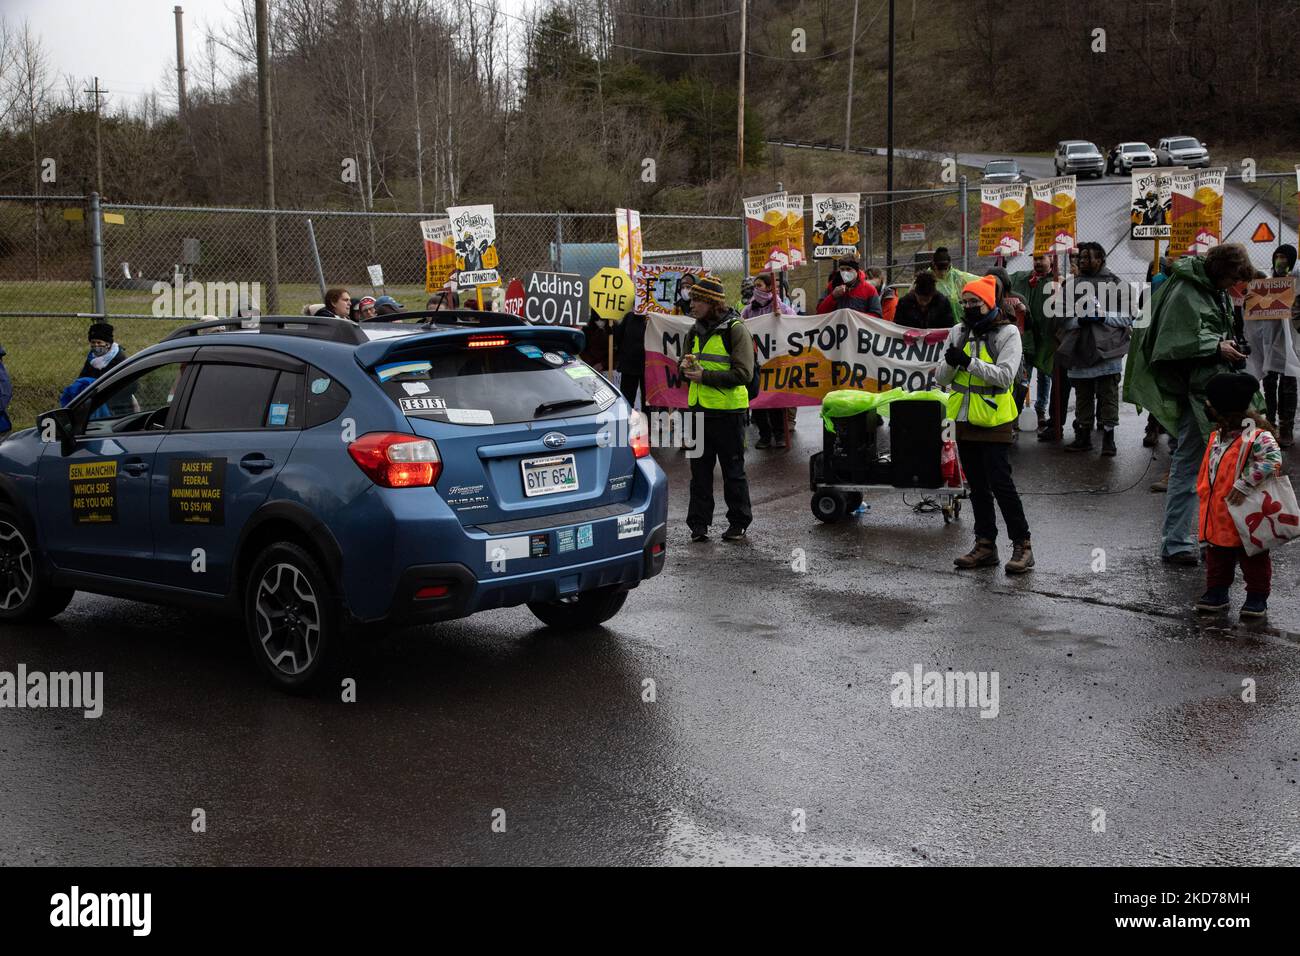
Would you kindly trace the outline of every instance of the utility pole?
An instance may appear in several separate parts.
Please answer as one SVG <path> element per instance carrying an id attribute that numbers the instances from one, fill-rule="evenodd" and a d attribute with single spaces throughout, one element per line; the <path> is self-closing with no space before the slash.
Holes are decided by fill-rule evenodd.
<path id="1" fill-rule="evenodd" d="M 184 58 L 183 23 L 183 9 L 179 5 L 174 7 L 176 43 L 178 94 L 178 112 L 183 120 L 187 110 L 186 81 L 186 72 Z"/>
<path id="2" fill-rule="evenodd" d="M 98 78 L 94 76 L 92 89 L 83 90 L 83 92 L 94 96 L 95 128 L 96 174 L 96 190 L 102 198 L 104 194 L 103 190 L 102 173 L 101 121 L 100 99 L 101 95 L 108 94 L 108 90 L 100 88 Z"/>
<path id="3" fill-rule="evenodd" d="M 892 280 L 893 254 L 894 205 L 892 193 L 894 188 L 894 88 L 895 66 L 895 0 L 888 0 L 888 65 L 887 88 L 887 155 L 886 250 L 886 281 Z"/>
<path id="4" fill-rule="evenodd" d="M 848 91 L 846 101 L 846 112 L 844 150 L 847 154 L 850 146 L 851 113 L 854 79 L 854 65 L 859 5 L 858 0 L 854 1 L 850 41 L 848 75 Z"/>
<path id="5" fill-rule="evenodd" d="M 448 56 L 447 89 L 447 167 L 448 205 L 456 203 L 456 196 L 454 155 L 453 136 L 453 104 L 452 91 L 454 34 L 449 34 L 447 45 Z"/>
<path id="6" fill-rule="evenodd" d="M 278 258 L 276 218 L 274 212 L 275 206 L 274 163 L 270 90 L 269 35 L 267 0 L 255 0 L 258 102 L 263 164 L 263 206 L 269 211 L 267 237 L 269 260 L 268 287 L 263 306 L 264 314 L 273 315 L 278 313 Z"/>
<path id="7" fill-rule="evenodd" d="M 740 29 L 739 73 L 738 96 L 738 181 L 743 179 L 744 155 L 744 119 L 745 97 L 745 77 L 747 34 L 747 0 L 741 0 L 740 5 L 741 22 Z"/>

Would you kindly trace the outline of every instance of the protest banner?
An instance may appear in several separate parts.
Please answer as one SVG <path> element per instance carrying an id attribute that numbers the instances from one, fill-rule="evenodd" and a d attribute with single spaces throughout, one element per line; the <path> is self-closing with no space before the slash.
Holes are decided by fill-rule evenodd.
<path id="1" fill-rule="evenodd" d="M 1166 239 L 1170 237 L 1171 184 L 1174 173 L 1187 171 L 1178 167 L 1169 169 L 1132 170 L 1130 216 L 1130 238 L 1135 240 L 1146 239 Z"/>
<path id="2" fill-rule="evenodd" d="M 924 334 L 854 310 L 838 310 L 820 316 L 761 315 L 744 323 L 757 341 L 761 391 L 751 408 L 772 408 L 819 405 L 828 391 L 851 388 L 874 392 L 899 386 L 912 391 L 935 387 L 935 375 L 943 355 L 944 341 L 926 342 Z M 689 317 L 652 313 L 647 316 L 645 343 L 646 360 L 645 373 L 646 404 L 653 407 L 687 408 L 688 382 L 678 374 L 678 367 L 693 320 Z"/>
<path id="3" fill-rule="evenodd" d="M 747 258 L 749 275 L 755 275 L 767 271 L 789 268 L 789 230 L 787 224 L 787 193 L 781 192 L 743 199 L 748 243 Z"/>
<path id="4" fill-rule="evenodd" d="M 804 199 L 803 194 L 797 195 L 787 195 L 786 212 L 788 260 L 788 268 L 794 268 L 807 263 L 807 256 L 804 238 Z"/>
<path id="5" fill-rule="evenodd" d="M 847 194 L 813 194 L 812 199 L 812 259 L 834 259 L 847 254 L 856 254 L 860 236 L 860 193 Z"/>
<path id="6" fill-rule="evenodd" d="M 698 277 L 708 273 L 704 267 L 673 264 L 644 264 L 639 267 L 635 276 L 635 310 L 639 313 L 673 313 L 677 293 L 681 279 L 685 274 L 692 274 Z"/>
<path id="7" fill-rule="evenodd" d="M 534 324 L 577 326 L 583 325 L 582 305 L 587 293 L 587 284 L 581 275 L 543 272 L 531 272 L 524 283 L 523 318 Z M 617 295 L 612 303 L 617 305 Z"/>
<path id="8" fill-rule="evenodd" d="M 421 220 L 420 225 L 426 256 L 426 275 L 425 292 L 431 293 L 442 289 L 454 273 L 456 268 L 456 260 L 450 220 Z"/>
<path id="9" fill-rule="evenodd" d="M 1027 189 L 1025 184 L 981 185 L 980 227 L 978 255 L 1011 257 L 1020 254 L 1024 247 L 1023 238 Z"/>
<path id="10" fill-rule="evenodd" d="M 1199 170 L 1177 170 L 1171 175 L 1170 239 L 1169 256 L 1201 255 L 1220 242 L 1222 231 L 1222 213 L 1226 166 Z"/>
<path id="11" fill-rule="evenodd" d="M 1293 305 L 1296 299 L 1296 276 L 1277 278 L 1264 278 L 1252 280 L 1248 283 L 1243 311 L 1243 320 L 1287 320 L 1291 318 Z"/>
<path id="12" fill-rule="evenodd" d="M 616 223 L 620 268 L 631 277 L 635 275 L 636 268 L 641 264 L 643 254 L 640 215 L 639 211 L 620 207 L 616 209 Z"/>
<path id="13" fill-rule="evenodd" d="M 1030 182 L 1034 206 L 1034 255 L 1064 252 L 1075 247 L 1077 230 L 1076 176 L 1061 176 Z"/>
<path id="14" fill-rule="evenodd" d="M 478 205 L 448 208 L 456 257 L 456 266 L 459 271 L 458 281 L 461 288 L 476 286 L 491 286 L 499 283 L 499 256 L 496 244 L 494 210 L 491 204 Z"/>

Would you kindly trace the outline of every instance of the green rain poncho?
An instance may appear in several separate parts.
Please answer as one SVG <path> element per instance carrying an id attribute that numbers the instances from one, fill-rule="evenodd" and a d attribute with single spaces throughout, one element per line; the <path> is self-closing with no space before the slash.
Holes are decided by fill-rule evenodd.
<path id="1" fill-rule="evenodd" d="M 826 430 L 835 432 L 834 419 L 852 416 L 867 411 L 876 411 L 888 418 L 888 406 L 896 401 L 937 401 L 945 405 L 950 395 L 944 391 L 930 390 L 909 392 L 902 388 L 894 388 L 881 392 L 870 392 L 854 389 L 836 390 L 827 393 L 822 400 L 821 414 Z"/>
<path id="2" fill-rule="evenodd" d="M 1025 359 L 1035 369 L 1049 374 L 1053 371 L 1054 356 L 1057 345 L 1054 320 L 1046 315 L 1046 304 L 1052 280 L 1050 275 L 1042 277 L 1031 287 L 1030 280 L 1033 270 L 1014 273 L 1010 277 L 1010 290 L 1023 296 L 1027 303 L 1027 316 L 1022 340 Z"/>
<path id="3" fill-rule="evenodd" d="M 1123 400 L 1149 410 L 1169 434 L 1178 435 L 1181 414 L 1189 405 L 1205 438 L 1213 430 L 1203 408 L 1206 386 L 1213 376 L 1232 369 L 1219 355 L 1219 342 L 1232 334 L 1232 312 L 1225 292 L 1216 289 L 1206 273 L 1202 259 L 1185 257 L 1174 264 L 1172 275 L 1154 292 L 1149 325 L 1140 321 L 1134 327 L 1124 378 Z"/>

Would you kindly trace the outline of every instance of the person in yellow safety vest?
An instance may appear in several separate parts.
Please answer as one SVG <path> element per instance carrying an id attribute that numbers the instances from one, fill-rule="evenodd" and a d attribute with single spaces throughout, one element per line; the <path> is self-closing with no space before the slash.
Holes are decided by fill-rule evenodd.
<path id="1" fill-rule="evenodd" d="M 713 480 L 715 460 L 721 467 L 728 526 L 721 539 L 730 542 L 743 540 L 753 517 L 744 463 L 746 413 L 749 407 L 748 387 L 753 375 L 755 357 L 752 335 L 735 310 L 727 306 L 724 286 L 716 276 L 704 275 L 690 289 L 690 311 L 695 321 L 685 340 L 685 352 L 678 371 L 689 382 L 688 397 L 689 410 L 703 426 L 696 433 L 703 449 L 691 461 L 691 475 L 687 522 L 692 542 L 706 542 L 714 511 Z"/>
<path id="2" fill-rule="evenodd" d="M 970 552 L 955 559 L 956 568 L 967 569 L 997 565 L 995 498 L 1002 515 L 1013 550 L 1005 569 L 1008 574 L 1022 574 L 1034 566 L 1028 523 L 1012 475 L 1008 454 L 1013 440 L 1012 424 L 1018 417 L 1013 390 L 1023 357 L 1019 330 L 998 308 L 997 281 L 991 274 L 969 282 L 962 288 L 963 322 L 951 329 L 937 376 L 939 384 L 951 387 L 947 415 L 955 424 L 959 459 L 965 472 L 974 513 L 976 542 Z"/>

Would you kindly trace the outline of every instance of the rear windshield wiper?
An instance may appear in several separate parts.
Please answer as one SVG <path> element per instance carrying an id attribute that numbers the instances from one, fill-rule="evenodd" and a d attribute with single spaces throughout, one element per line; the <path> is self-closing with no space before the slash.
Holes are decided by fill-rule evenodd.
<path id="1" fill-rule="evenodd" d="M 571 408 L 583 406 L 596 403 L 594 398 L 580 398 L 561 401 L 547 402 L 542 403 L 537 406 L 533 413 L 534 416 L 567 408 Z"/>

